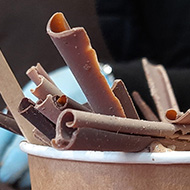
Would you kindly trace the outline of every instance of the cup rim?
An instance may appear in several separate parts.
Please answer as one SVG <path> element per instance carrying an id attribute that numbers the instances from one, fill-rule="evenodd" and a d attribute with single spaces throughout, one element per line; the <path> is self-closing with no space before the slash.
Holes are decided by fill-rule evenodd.
<path id="1" fill-rule="evenodd" d="M 108 151 L 88 151 L 66 150 L 58 150 L 48 146 L 38 145 L 32 144 L 25 141 L 20 142 L 20 149 L 27 154 L 46 158 L 76 161 L 87 162 L 109 163 L 128 164 L 190 164 L 190 151 L 177 151 L 158 153 L 139 152 L 137 153 L 118 152 Z"/>

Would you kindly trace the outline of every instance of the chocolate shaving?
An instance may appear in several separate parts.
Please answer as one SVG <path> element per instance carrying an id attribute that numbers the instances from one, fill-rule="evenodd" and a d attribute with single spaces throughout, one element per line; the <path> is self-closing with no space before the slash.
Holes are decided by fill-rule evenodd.
<path id="1" fill-rule="evenodd" d="M 39 75 L 43 76 L 44 77 L 50 82 L 55 85 L 55 84 L 51 78 L 50 78 L 48 74 L 45 70 L 41 65 L 40 63 L 36 63 L 38 64 L 35 66 L 33 66 L 29 69 L 28 69 L 26 73 L 31 80 L 37 85 L 39 85 L 40 81 Z"/>
<path id="2" fill-rule="evenodd" d="M 114 115 L 122 117 L 125 117 L 124 111 L 118 99 L 114 95 L 109 86 L 105 78 L 101 73 L 95 50 L 91 46 L 89 38 L 84 28 L 80 27 L 75 28 L 71 29 L 64 27 L 67 23 L 62 13 L 55 13 L 50 19 L 47 25 L 47 32 L 51 38 L 61 55 L 71 70 L 82 89 L 88 101 L 94 112 L 109 115 Z M 63 30 L 56 30 L 57 22 L 58 24 L 57 28 Z"/>
<path id="3" fill-rule="evenodd" d="M 177 111 L 173 109 L 170 109 L 166 111 L 166 117 L 168 121 L 168 122 L 178 124 L 184 124 L 189 125 L 190 123 L 190 109 L 189 109 L 184 113 L 179 112 L 179 114 Z"/>
<path id="4" fill-rule="evenodd" d="M 80 115 L 82 120 L 76 118 L 82 113 L 81 111 L 71 110 L 69 109 L 64 111 L 59 115 L 56 126 L 56 136 L 51 142 L 53 147 L 62 150 L 72 149 L 73 150 L 88 150 L 111 151 L 116 151 L 135 152 L 140 151 L 146 148 L 151 142 L 155 141 L 159 141 L 165 146 L 171 145 L 175 145 L 176 150 L 190 150 L 190 141 L 184 141 L 172 139 L 161 138 L 148 136 L 131 134 L 125 133 L 120 133 L 124 130 L 119 129 L 114 126 L 112 126 L 116 129 L 107 131 L 107 122 L 101 125 L 106 127 L 99 127 L 101 118 L 110 117 L 110 116 L 103 115 L 91 113 L 85 113 L 88 115 Z M 89 119 L 88 114 L 93 115 L 97 115 L 101 117 L 97 117 L 98 121 L 93 119 Z M 133 120 L 131 119 L 126 119 L 118 117 L 119 119 L 126 120 Z M 96 122 L 97 127 L 94 127 Z M 113 120 L 110 122 L 114 123 Z"/>
<path id="5" fill-rule="evenodd" d="M 169 79 L 165 70 L 162 65 L 153 65 L 149 63 L 147 59 L 143 59 L 142 62 L 145 73 L 152 96 L 156 105 L 159 116 L 161 120 L 167 122 L 165 115 L 166 110 L 173 108 L 174 109 L 178 111 L 179 111 L 178 105 Z"/>
<path id="6" fill-rule="evenodd" d="M 134 105 L 132 100 L 128 92 L 126 87 L 125 86 L 125 85 L 122 80 L 118 79 L 116 81 L 115 79 L 113 86 L 112 85 L 112 90 L 114 94 L 119 100 L 124 110 L 125 114 L 127 118 L 138 119 L 140 119 Z"/>
<path id="7" fill-rule="evenodd" d="M 29 121 L 40 131 L 46 136 L 50 139 L 54 138 L 55 136 L 55 124 L 53 123 L 37 110 L 33 107 L 35 106 L 34 102 L 33 102 L 27 98 L 23 98 L 21 102 L 20 101 L 19 109 L 19 113 Z"/>
<path id="8" fill-rule="evenodd" d="M 49 94 L 54 95 L 59 95 L 59 96 L 63 95 L 63 94 L 60 89 L 46 79 L 45 77 L 41 76 L 40 75 L 41 82 L 36 88 L 35 90 L 32 89 L 31 91 L 33 95 L 34 95 L 38 98 L 44 100 L 45 100 L 47 95 Z"/>
<path id="9" fill-rule="evenodd" d="M 5 114 L 1 112 L 0 113 L 0 127 L 1 127 L 12 132 L 17 134 L 22 135 L 22 133 L 19 128 L 14 118 L 11 116 L 7 114 Z"/>
<path id="10" fill-rule="evenodd" d="M 141 111 L 142 115 L 143 113 L 144 118 L 150 121 L 159 121 L 159 120 L 156 115 L 155 115 L 151 109 L 142 98 L 138 92 L 134 91 L 132 94 L 134 100 L 137 105 Z"/>

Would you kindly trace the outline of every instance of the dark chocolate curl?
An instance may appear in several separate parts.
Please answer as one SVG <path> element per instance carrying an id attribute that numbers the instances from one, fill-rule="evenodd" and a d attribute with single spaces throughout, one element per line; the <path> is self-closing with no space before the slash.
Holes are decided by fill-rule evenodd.
<path id="1" fill-rule="evenodd" d="M 112 90 L 115 95 L 119 100 L 125 112 L 126 117 L 129 118 L 135 119 L 139 119 L 139 117 L 132 100 L 128 92 L 126 87 L 125 86 L 125 85 L 122 80 L 118 79 L 116 81 L 115 79 L 113 86 L 112 85 Z"/>
<path id="2" fill-rule="evenodd" d="M 27 98 L 23 98 L 21 102 L 20 101 L 19 109 L 19 113 L 23 116 L 29 121 L 39 130 L 46 136 L 51 140 L 51 139 L 55 137 L 55 124 L 53 123 L 43 115 L 37 110 L 34 108 L 35 104 L 30 100 Z"/>
<path id="3" fill-rule="evenodd" d="M 22 135 L 22 133 L 19 128 L 15 120 L 12 116 L 5 114 L 1 112 L 0 113 L 0 127 L 1 127 L 12 132 L 17 134 Z"/>
<path id="4" fill-rule="evenodd" d="M 96 53 L 94 49 L 92 49 L 89 38 L 84 28 L 80 27 L 70 29 L 63 27 L 63 30 L 57 32 L 56 27 L 56 23 L 59 23 L 57 27 L 59 28 L 60 24 L 65 25 L 66 21 L 62 13 L 55 13 L 50 19 L 47 25 L 47 32 L 51 38 L 61 55 L 71 70 L 82 89 L 88 100 L 88 101 L 94 112 L 109 115 L 114 115 L 122 117 L 126 117 L 124 111 L 118 99 L 114 95 L 109 86 L 105 78 L 101 73 Z"/>

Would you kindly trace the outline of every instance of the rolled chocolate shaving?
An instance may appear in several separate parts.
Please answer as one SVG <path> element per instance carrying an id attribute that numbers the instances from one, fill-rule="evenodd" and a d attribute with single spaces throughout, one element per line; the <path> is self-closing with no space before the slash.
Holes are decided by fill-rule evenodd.
<path id="1" fill-rule="evenodd" d="M 146 119 L 150 121 L 159 121 L 159 120 L 156 115 L 155 115 L 151 109 L 142 98 L 138 92 L 134 91 L 132 94 L 134 100 L 140 110 L 144 117 Z"/>
<path id="2" fill-rule="evenodd" d="M 64 109 L 71 108 L 77 110 L 86 111 L 90 112 L 91 110 L 87 107 L 89 106 L 79 104 L 79 103 L 70 98 L 65 95 L 61 95 L 63 96 L 58 97 L 60 96 L 53 96 L 54 103 L 62 112 Z"/>
<path id="3" fill-rule="evenodd" d="M 69 122 L 66 122 L 65 125 L 70 128 L 94 128 L 102 130 L 115 132 L 120 133 L 134 134 L 139 135 L 143 135 L 161 137 L 171 137 L 179 131 L 182 131 L 182 135 L 188 134 L 190 131 L 190 127 L 189 125 L 183 126 L 185 125 L 176 125 L 168 123 L 152 121 L 140 120 L 125 118 L 118 117 L 105 115 L 93 113 L 70 109 L 67 109 L 62 112 L 60 118 L 61 116 L 64 118 L 70 117 L 70 118 Z"/>
<path id="4" fill-rule="evenodd" d="M 57 121 L 56 128 L 56 136 L 51 142 L 53 147 L 57 149 L 64 150 L 70 149 L 75 150 L 84 150 L 107 151 L 117 151 L 132 152 L 136 152 L 144 150 L 148 145 L 154 141 L 158 141 L 165 146 L 174 145 L 176 148 L 176 150 L 190 150 L 190 142 L 188 141 L 179 140 L 162 138 L 153 137 L 128 134 L 123 134 L 123 133 L 107 131 L 99 129 L 91 128 L 68 128 L 66 125 L 74 120 L 73 115 L 67 112 L 63 111 L 59 116 Z M 90 120 L 86 119 L 86 123 Z"/>
<path id="5" fill-rule="evenodd" d="M 114 94 L 119 100 L 124 110 L 125 114 L 127 118 L 138 119 L 139 119 L 139 117 L 132 100 L 128 92 L 126 87 L 125 86 L 125 85 L 122 80 L 118 79 L 116 81 L 115 79 L 113 86 L 112 85 L 112 90 Z"/>
<path id="6" fill-rule="evenodd" d="M 144 70 L 145 71 L 145 75 L 147 79 L 151 94 L 156 105 L 159 116 L 162 121 L 167 122 L 165 115 L 166 110 L 172 108 L 178 111 L 179 111 L 179 109 L 173 90 L 170 81 L 164 68 L 162 65 L 156 65 L 156 66 L 149 63 L 147 59 L 143 59 L 142 61 Z"/>
<path id="7" fill-rule="evenodd" d="M 71 29 L 65 27 L 66 23 L 67 23 L 62 13 L 55 13 L 50 19 L 47 25 L 47 32 L 51 38 L 61 55 L 71 70 L 82 89 L 88 100 L 88 101 L 94 112 L 109 115 L 114 115 L 118 116 L 125 117 L 124 111 L 118 99 L 114 95 L 109 86 L 105 78 L 101 73 L 95 50 L 91 46 L 90 41 L 86 32 L 83 27 L 79 27 Z"/>
<path id="8" fill-rule="evenodd" d="M 54 95 L 59 95 L 59 96 L 63 95 L 63 94 L 60 89 L 46 79 L 45 77 L 41 76 L 40 75 L 41 83 L 34 89 L 35 90 L 31 89 L 32 94 L 36 96 L 36 97 L 40 99 L 45 100 L 47 95 L 49 94 Z"/>
<path id="9" fill-rule="evenodd" d="M 65 95 L 63 95 L 60 97 L 56 95 L 57 96 L 53 96 L 49 94 L 44 101 L 39 101 L 39 102 L 35 104 L 34 108 L 36 109 L 51 121 L 55 124 L 56 124 L 57 119 L 59 115 L 64 109 L 69 108 L 85 111 L 90 111 L 89 109 L 82 105 L 71 99 Z M 59 99 L 59 103 L 58 101 Z"/>
<path id="10" fill-rule="evenodd" d="M 32 67 L 28 69 L 26 73 L 31 80 L 35 82 L 36 85 L 39 85 L 39 81 L 38 80 L 36 82 L 36 79 L 38 79 L 39 74 L 40 75 L 44 77 L 50 82 L 55 85 L 55 84 L 48 74 L 45 70 L 40 63 L 36 63 L 38 64 L 36 66 L 32 66 Z"/>
<path id="11" fill-rule="evenodd" d="M 1 112 L 0 113 L 0 127 L 1 127 L 14 133 L 21 135 L 23 135 L 18 126 L 14 118 L 11 116 L 7 114 L 5 114 Z"/>
<path id="12" fill-rule="evenodd" d="M 178 124 L 182 124 L 189 125 L 190 123 L 190 109 L 189 109 L 184 113 L 182 115 L 181 111 L 179 114 L 177 111 L 173 109 L 170 109 L 166 111 L 166 117 L 168 122 Z"/>
<path id="13" fill-rule="evenodd" d="M 51 140 L 51 139 L 55 137 L 55 124 L 53 123 L 37 110 L 33 107 L 35 106 L 34 102 L 33 102 L 27 98 L 23 98 L 21 102 L 20 101 L 19 110 L 18 108 L 19 113 L 29 121 L 40 131 Z"/>

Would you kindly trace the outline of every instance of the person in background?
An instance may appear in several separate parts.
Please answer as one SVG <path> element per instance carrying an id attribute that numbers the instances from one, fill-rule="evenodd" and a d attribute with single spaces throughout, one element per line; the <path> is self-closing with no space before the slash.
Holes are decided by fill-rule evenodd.
<path id="1" fill-rule="evenodd" d="M 20 84 L 24 88 L 25 96 L 33 98 L 29 93 L 32 83 L 26 84 L 29 80 L 25 74 L 27 69 L 38 62 L 49 72 L 51 77 L 66 94 L 80 103 L 84 102 L 85 98 L 81 92 L 78 85 L 56 49 L 46 33 L 45 28 L 48 20 L 53 13 L 60 11 L 64 13 L 71 26 L 83 26 L 86 30 L 91 40 L 91 44 L 97 53 L 99 61 L 112 67 L 112 75 L 116 78 L 122 78 L 130 94 L 136 89 L 151 107 L 155 111 L 154 105 L 148 89 L 141 63 L 142 57 L 147 57 L 152 63 L 164 65 L 169 75 L 181 111 L 185 111 L 189 108 L 190 102 L 190 92 L 187 88 L 190 82 L 190 32 L 190 2 L 186 0 L 182 1 L 175 0 L 161 1 L 156 0 L 154 1 L 147 0 L 143 1 L 131 0 L 96 0 L 98 1 L 90 0 L 71 1 L 61 0 L 53 1 L 49 0 L 43 1 L 26 1 L 22 0 L 18 1 L 9 0 L 5 1 L 0 0 L 0 5 L 1 9 L 0 16 L 0 47 Z M 25 189 L 30 186 L 29 174 L 27 160 L 27 155 L 19 150 L 19 144 L 23 137 L 14 134 L 0 128 L 0 182 L 12 184 L 20 189 Z M 62 87 L 60 83 L 66 82 L 68 86 Z M 5 107 L 2 100 L 0 109 Z"/>

